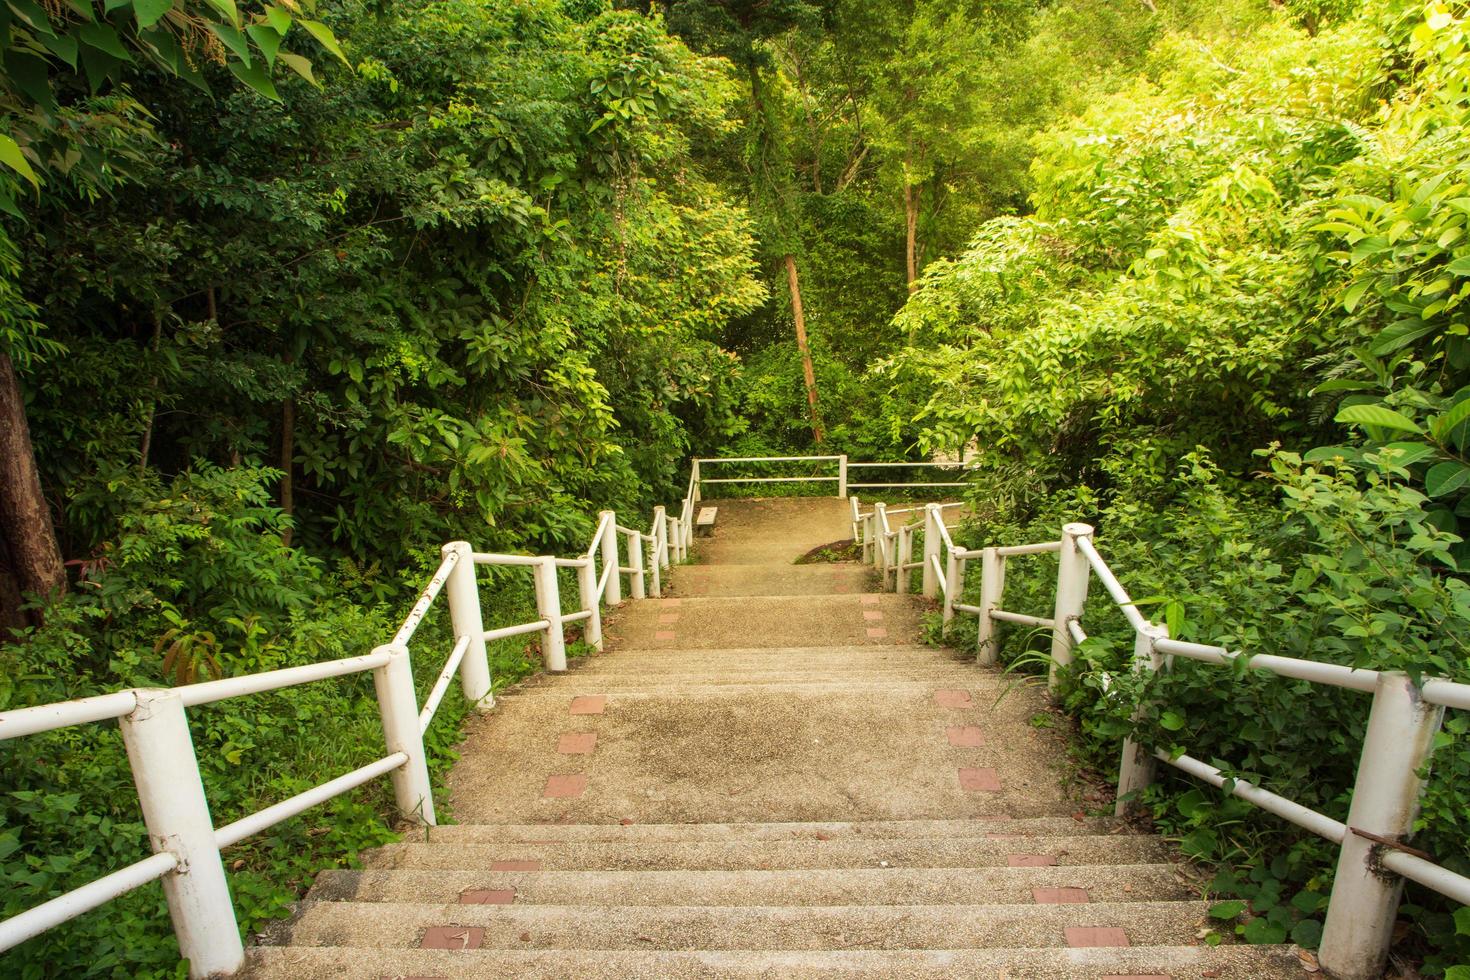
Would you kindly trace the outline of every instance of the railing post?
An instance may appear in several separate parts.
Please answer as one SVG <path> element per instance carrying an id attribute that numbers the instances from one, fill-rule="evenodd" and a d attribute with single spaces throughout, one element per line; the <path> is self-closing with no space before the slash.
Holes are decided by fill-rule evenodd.
<path id="1" fill-rule="evenodd" d="M 844 499 L 847 495 L 848 473 L 848 457 L 845 453 L 838 457 L 838 488 L 836 496 Z"/>
<path id="2" fill-rule="evenodd" d="M 669 517 L 668 535 L 673 547 L 671 561 L 675 563 L 682 563 L 684 559 L 684 543 L 682 519 L 675 517 Z"/>
<path id="3" fill-rule="evenodd" d="M 886 518 L 886 504 L 877 501 L 874 505 L 872 521 L 875 542 L 875 552 L 874 563 L 880 573 L 882 590 L 887 591 L 887 572 L 889 563 L 888 540 L 885 532 Z"/>
<path id="4" fill-rule="evenodd" d="M 1378 676 L 1348 815 L 1348 829 L 1342 842 L 1318 956 L 1323 969 L 1341 980 L 1369 980 L 1382 976 L 1402 887 L 1402 879 L 1380 867 L 1377 858 L 1382 846 L 1352 832 L 1356 829 L 1399 842 L 1410 837 L 1423 786 L 1421 775 L 1442 720 L 1443 708 L 1423 701 L 1420 691 L 1403 672 L 1383 672 Z"/>
<path id="5" fill-rule="evenodd" d="M 1155 760 L 1151 752 L 1129 736 L 1124 739 L 1121 753 L 1117 789 L 1116 816 L 1124 816 L 1133 802 L 1132 797 L 1152 783 L 1155 775 Z M 1133 672 L 1153 674 L 1162 667 L 1163 657 L 1156 652 L 1156 642 L 1169 636 L 1166 627 L 1150 624 L 1136 632 L 1132 666 Z M 1144 707 L 1141 703 L 1132 715 L 1136 722 L 1141 715 Z"/>
<path id="6" fill-rule="evenodd" d="M 180 860 L 176 869 L 163 877 L 162 884 L 181 955 L 190 961 L 189 975 L 194 978 L 233 973 L 243 966 L 244 953 L 182 699 L 177 692 L 159 689 L 137 689 L 137 707 L 119 722 L 153 852 L 171 852 Z"/>
<path id="7" fill-rule="evenodd" d="M 582 641 L 600 652 L 603 648 L 600 602 L 597 595 L 597 570 L 594 562 L 589 555 L 578 567 L 578 579 L 581 610 L 588 612 L 589 616 L 584 622 Z"/>
<path id="8" fill-rule="evenodd" d="M 639 600 L 646 598 L 644 552 L 644 542 L 641 533 L 633 531 L 628 534 L 628 552 L 630 564 L 630 588 L 631 598 Z"/>
<path id="9" fill-rule="evenodd" d="M 548 624 L 545 630 L 542 645 L 543 662 L 547 670 L 560 673 L 567 669 L 563 623 L 559 591 L 558 572 L 555 559 L 551 557 L 541 557 L 535 567 L 535 591 L 539 618 L 546 620 Z"/>
<path id="10" fill-rule="evenodd" d="M 942 519 L 942 514 L 937 504 L 930 503 L 925 508 L 924 542 L 922 576 L 922 590 L 925 597 L 934 598 L 938 591 L 938 582 L 935 572 L 934 560 L 941 557 L 942 539 L 938 526 Z"/>
<path id="11" fill-rule="evenodd" d="M 695 504 L 702 500 L 701 473 L 700 466 L 700 462 L 697 458 L 692 461 L 692 500 Z"/>
<path id="12" fill-rule="evenodd" d="M 898 535 L 895 568 L 895 591 L 899 593 L 909 593 L 911 584 L 911 570 L 906 567 L 912 560 L 913 533 L 910 525 L 902 525 L 899 530 Z"/>
<path id="13" fill-rule="evenodd" d="M 665 530 L 664 507 L 655 507 L 652 522 L 652 534 L 653 538 L 651 562 L 651 593 L 656 598 L 662 598 L 662 569 L 668 565 L 664 554 L 664 536 Z"/>
<path id="14" fill-rule="evenodd" d="M 948 587 L 943 598 L 943 622 L 945 629 L 955 616 L 954 603 L 958 601 L 963 593 L 967 562 L 950 550 L 946 558 L 945 580 Z"/>
<path id="15" fill-rule="evenodd" d="M 619 560 L 618 533 L 616 523 L 616 514 L 612 511 L 602 511 L 600 515 L 606 529 L 601 544 L 601 556 L 604 572 L 608 577 L 604 599 L 609 606 L 621 605 L 622 597 Z"/>
<path id="16" fill-rule="evenodd" d="M 850 524 L 854 543 L 860 543 L 861 537 L 861 526 L 859 501 L 857 495 L 851 495 L 848 497 L 851 516 Z"/>
<path id="17" fill-rule="evenodd" d="M 994 546 L 982 549 L 981 561 L 982 567 L 981 592 L 979 602 L 977 641 L 977 663 L 982 666 L 994 666 L 998 660 L 998 643 L 996 637 L 996 625 L 991 613 L 999 607 L 1003 597 L 1006 562 Z"/>
<path id="18" fill-rule="evenodd" d="M 866 564 L 873 564 L 876 560 L 876 554 L 873 541 L 874 515 L 872 512 L 862 516 L 862 561 Z"/>
<path id="19" fill-rule="evenodd" d="M 387 751 L 391 753 L 401 752 L 408 756 L 406 763 L 390 772 L 396 806 L 402 817 L 420 825 L 433 826 L 436 822 L 431 786 L 421 732 L 413 676 L 407 647 L 400 645 L 379 646 L 374 652 L 389 654 L 389 661 L 384 665 L 374 669 L 374 682 Z"/>
<path id="20" fill-rule="evenodd" d="M 659 567 L 666 569 L 670 566 L 668 550 L 668 518 L 665 506 L 656 506 L 654 510 L 653 527 L 655 538 L 655 554 Z"/>
<path id="21" fill-rule="evenodd" d="M 1076 546 L 1076 539 L 1093 534 L 1092 526 L 1079 523 L 1070 523 L 1063 526 L 1060 550 L 1058 554 L 1059 564 L 1051 644 L 1051 663 L 1048 679 L 1048 689 L 1055 692 L 1059 670 L 1071 663 L 1073 642 L 1066 623 L 1081 618 L 1089 585 L 1090 568 L 1086 557 Z"/>
<path id="22" fill-rule="evenodd" d="M 456 541 L 445 545 L 442 550 L 446 555 L 452 551 L 459 551 L 459 560 L 451 571 L 445 586 L 455 638 L 468 637 L 469 643 L 459 670 L 463 693 L 466 700 L 479 711 L 489 710 L 494 704 L 477 579 L 472 547 L 468 542 Z"/>

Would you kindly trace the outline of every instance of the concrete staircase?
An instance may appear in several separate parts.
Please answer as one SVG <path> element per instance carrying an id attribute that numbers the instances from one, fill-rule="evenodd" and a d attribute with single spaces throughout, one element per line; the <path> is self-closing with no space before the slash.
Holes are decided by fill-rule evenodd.
<path id="1" fill-rule="evenodd" d="M 542 677 L 502 696 L 495 711 L 473 723 L 450 783 L 457 825 L 438 827 L 364 856 L 365 870 L 322 873 L 295 918 L 250 950 L 250 974 L 258 978 L 945 977 L 1287 977 L 1303 973 L 1290 948 L 1203 944 L 1208 917 L 1193 876 L 1164 842 L 1086 813 L 1065 771 L 1065 738 L 1032 721 L 1045 714 L 1045 697 L 951 653 L 918 646 L 921 600 L 864 591 L 875 586 L 861 565 L 795 566 L 791 560 L 813 547 L 849 536 L 844 500 L 720 501 L 720 526 L 698 546 L 701 563 L 674 572 L 674 598 L 631 603 L 607 622 L 608 651 L 564 676 Z"/>

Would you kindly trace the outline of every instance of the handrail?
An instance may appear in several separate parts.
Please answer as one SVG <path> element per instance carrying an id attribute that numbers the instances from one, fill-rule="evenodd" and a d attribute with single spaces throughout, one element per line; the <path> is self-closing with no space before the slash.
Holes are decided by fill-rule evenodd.
<path id="1" fill-rule="evenodd" d="M 652 544 L 654 593 L 660 592 L 659 570 L 682 557 L 692 541 L 692 513 L 699 496 L 699 463 L 696 459 L 677 518 L 656 507 L 652 534 L 617 525 L 613 511 L 603 511 L 588 549 L 577 557 L 519 555 L 474 551 L 467 542 L 451 542 L 390 643 L 367 654 L 171 688 L 123 690 L 71 701 L 0 711 L 0 741 L 100 721 L 119 719 L 152 844 L 160 849 L 150 857 L 67 892 L 0 923 L 0 950 L 5 950 L 149 882 L 163 879 L 181 952 L 193 978 L 234 973 L 243 963 L 243 949 L 225 881 L 220 850 L 381 776 L 391 774 L 399 813 L 418 823 L 432 825 L 435 818 L 423 738 L 458 671 L 466 699 L 483 710 L 493 704 L 485 644 L 509 637 L 543 631 L 542 653 L 548 670 L 566 670 L 562 631 L 567 623 L 583 621 L 585 641 L 601 646 L 600 605 L 619 601 L 617 534 L 625 532 L 637 543 L 634 558 L 635 596 L 642 597 L 642 545 Z M 372 670 L 389 754 L 380 759 L 220 827 L 212 826 L 185 713 L 188 708 Z M 483 628 L 475 568 L 481 564 L 532 568 L 539 615 L 535 621 L 490 629 Z M 456 642 L 421 708 L 417 706 L 407 646 L 441 593 L 447 594 Z M 575 568 L 581 584 L 582 609 L 562 611 L 556 572 Z"/>
<path id="2" fill-rule="evenodd" d="M 1093 543 L 1091 526 L 1066 524 L 1060 540 L 980 549 L 956 548 L 938 506 L 928 505 L 940 545 L 926 545 L 925 586 L 943 596 L 946 623 L 955 611 L 978 616 L 981 624 L 977 639 L 981 663 L 994 663 L 993 624 L 1001 622 L 1052 630 L 1050 687 L 1056 687 L 1058 667 L 1071 662 L 1071 650 L 1088 636 L 1081 624 L 1088 575 L 1095 574 L 1135 634 L 1135 663 L 1138 670 L 1166 669 L 1173 656 L 1221 666 L 1243 661 L 1247 668 L 1374 695 L 1347 822 L 1340 821 L 1241 779 L 1191 756 L 1159 750 L 1140 751 L 1129 738 L 1124 743 L 1118 779 L 1119 814 L 1138 790 L 1151 783 L 1154 762 L 1163 762 L 1339 845 L 1340 855 L 1318 960 L 1327 969 L 1357 975 L 1373 975 L 1387 948 L 1388 936 L 1361 923 L 1391 922 L 1399 894 L 1391 874 L 1408 878 L 1460 902 L 1470 903 L 1470 879 L 1394 844 L 1410 835 L 1421 774 L 1444 708 L 1470 710 L 1470 684 L 1430 677 L 1416 684 L 1402 674 L 1268 654 L 1245 654 L 1224 647 L 1169 638 L 1166 629 L 1148 622 Z M 1050 618 L 1000 609 L 1006 558 L 1058 553 L 1056 608 Z M 888 569 L 898 569 L 897 590 L 906 591 L 904 550 L 914 526 L 891 530 L 888 509 L 879 501 L 865 514 L 852 497 L 853 526 L 864 523 L 887 589 Z M 967 561 L 983 558 L 980 605 L 964 604 L 957 588 Z M 1102 697 L 1118 697 L 1112 676 L 1101 671 Z M 900 538 L 899 557 L 894 558 L 889 541 Z M 947 549 L 949 569 L 941 568 L 940 554 Z"/>
<path id="3" fill-rule="evenodd" d="M 113 872 L 0 922 L 0 950 L 8 949 L 96 908 L 113 899 L 161 878 L 175 870 L 180 862 L 178 856 L 169 851 L 160 852 Z"/>
<path id="4" fill-rule="evenodd" d="M 419 716 L 419 725 L 421 734 L 427 731 L 452 679 L 469 647 L 471 638 L 463 635 L 458 640 L 426 699 Z"/>
<path id="5" fill-rule="evenodd" d="M 407 645 L 434 601 L 448 580 L 450 573 L 460 560 L 462 555 L 461 551 L 454 549 L 445 553 L 439 567 L 433 575 L 393 638 L 392 643 L 396 645 Z"/>
<path id="6" fill-rule="evenodd" d="M 406 764 L 410 760 L 405 752 L 397 752 L 266 808 L 218 829 L 215 834 L 217 848 L 225 848 L 332 798 L 353 789 Z"/>

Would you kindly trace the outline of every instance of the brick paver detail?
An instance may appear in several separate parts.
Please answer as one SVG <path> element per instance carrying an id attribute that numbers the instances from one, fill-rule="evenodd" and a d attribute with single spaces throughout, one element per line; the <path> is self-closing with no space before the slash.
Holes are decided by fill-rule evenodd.
<path id="1" fill-rule="evenodd" d="M 428 949 L 471 950 L 479 948 L 483 942 L 485 929 L 478 927 L 446 926 L 436 926 L 426 929 L 419 948 Z"/>
<path id="2" fill-rule="evenodd" d="M 1127 947 L 1131 944 L 1124 929 L 1115 927 L 1065 927 L 1065 935 L 1068 946 L 1075 948 L 1114 947 Z"/>
<path id="3" fill-rule="evenodd" d="M 959 768 L 958 773 L 959 783 L 962 790 L 969 792 L 999 792 L 1002 788 L 997 771 L 993 768 Z"/>
<path id="4" fill-rule="evenodd" d="M 1089 902 L 1088 892 L 1084 888 L 1076 887 L 1039 887 L 1032 889 L 1033 899 L 1037 904 L 1081 904 Z"/>
<path id="5" fill-rule="evenodd" d="M 543 798 L 574 798 L 579 797 L 586 791 L 588 780 L 586 774 L 578 773 L 571 774 L 556 774 L 548 776 L 543 793 Z"/>
<path id="6" fill-rule="evenodd" d="M 516 895 L 515 889 L 466 889 L 460 893 L 459 902 L 463 904 L 506 905 L 513 903 Z"/>
<path id="7" fill-rule="evenodd" d="M 974 704 L 969 692 L 964 690 L 944 689 L 934 692 L 934 700 L 939 707 L 961 709 L 972 708 Z"/>
<path id="8" fill-rule="evenodd" d="M 500 872 L 536 872 L 542 870 L 542 861 L 538 859 L 505 859 L 492 861 L 490 865 L 490 870 Z"/>
<path id="9" fill-rule="evenodd" d="M 597 695 L 593 696 L 577 696 L 572 699 L 569 712 L 574 715 L 591 715 L 604 713 L 608 699 L 606 695 Z"/>
<path id="10" fill-rule="evenodd" d="M 976 726 L 949 726 L 946 730 L 948 742 L 953 747 L 967 748 L 980 747 L 985 744 L 984 733 L 982 729 Z"/>
<path id="11" fill-rule="evenodd" d="M 1055 856 L 1051 855 L 1029 854 L 1010 854 L 1007 858 L 1007 864 L 1011 867 L 1039 867 L 1056 866 L 1058 862 Z"/>
<path id="12" fill-rule="evenodd" d="M 594 751 L 597 740 L 597 734 L 592 732 L 568 732 L 560 735 L 557 746 L 557 752 L 561 754 L 589 754 Z"/>

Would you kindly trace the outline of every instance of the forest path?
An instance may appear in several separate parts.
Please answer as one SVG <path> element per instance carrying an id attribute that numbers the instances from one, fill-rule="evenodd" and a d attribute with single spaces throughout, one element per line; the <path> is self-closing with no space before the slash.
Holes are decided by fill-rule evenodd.
<path id="1" fill-rule="evenodd" d="M 1189 875 L 1162 840 L 1084 813 L 1067 785 L 1065 736 L 1030 722 L 1045 710 L 1044 696 L 952 652 L 920 645 L 924 600 L 879 592 L 868 568 L 854 564 L 794 565 L 796 557 L 849 534 L 847 503 L 836 499 L 721 500 L 715 533 L 696 542 L 697 564 L 676 568 L 668 598 L 630 602 L 606 621 L 606 650 L 563 675 L 543 675 L 503 695 L 494 711 L 472 722 L 450 781 L 457 824 L 364 855 L 365 870 L 323 872 L 292 922 L 249 953 L 257 977 L 1174 977 L 1286 977 L 1301 972 L 1286 948 L 1200 945 L 1208 911 Z"/>

